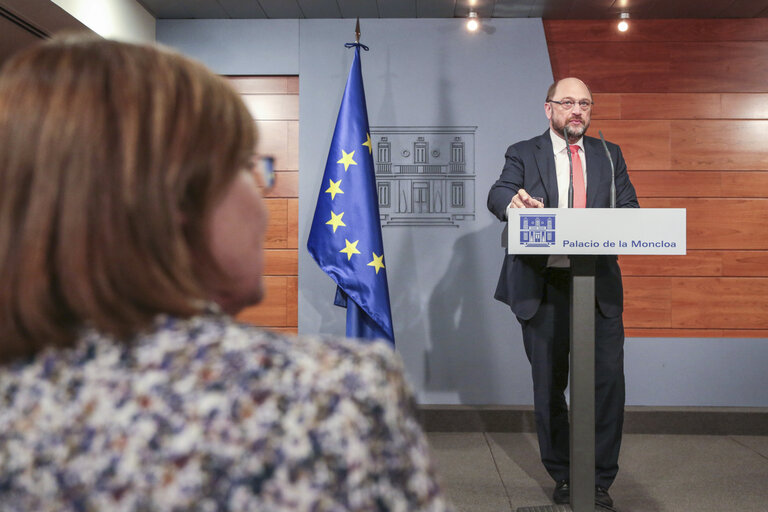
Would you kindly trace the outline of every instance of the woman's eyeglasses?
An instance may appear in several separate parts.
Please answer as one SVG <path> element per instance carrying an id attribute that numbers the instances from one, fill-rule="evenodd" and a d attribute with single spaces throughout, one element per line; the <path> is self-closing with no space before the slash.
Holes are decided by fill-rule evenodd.
<path id="1" fill-rule="evenodd" d="M 259 156 L 255 161 L 254 170 L 259 179 L 260 183 L 263 188 L 265 193 L 267 193 L 273 189 L 275 181 L 274 162 L 274 158 L 270 156 Z"/>

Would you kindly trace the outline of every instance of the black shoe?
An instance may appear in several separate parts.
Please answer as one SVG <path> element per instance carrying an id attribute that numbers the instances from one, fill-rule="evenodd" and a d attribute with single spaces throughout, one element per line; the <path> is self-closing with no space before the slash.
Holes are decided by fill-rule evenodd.
<path id="1" fill-rule="evenodd" d="M 568 480 L 561 480 L 556 483 L 552 498 L 555 504 L 570 504 L 570 486 Z"/>
<path id="2" fill-rule="evenodd" d="M 609 494 L 607 489 L 599 485 L 596 485 L 595 490 L 595 501 L 597 505 L 603 506 L 609 508 L 613 507 L 613 500 Z"/>

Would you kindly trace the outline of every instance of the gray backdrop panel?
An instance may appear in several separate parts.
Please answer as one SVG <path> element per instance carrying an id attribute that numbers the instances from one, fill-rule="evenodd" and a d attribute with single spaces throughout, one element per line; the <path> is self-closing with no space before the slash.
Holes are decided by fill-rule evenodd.
<path id="1" fill-rule="evenodd" d="M 383 233 L 397 347 L 423 403 L 527 403 L 531 399 L 529 372 L 516 323 L 508 308 L 492 299 L 503 254 L 500 244 L 501 223 L 488 213 L 485 204 L 488 188 L 498 178 L 507 144 L 542 132 L 546 127 L 542 101 L 552 77 L 542 25 L 539 20 L 493 20 L 485 24 L 486 31 L 469 35 L 461 20 L 365 20 L 361 23 L 362 41 L 372 49 L 361 54 L 370 125 L 374 126 L 429 127 L 476 126 L 474 149 L 476 219 L 456 227 L 385 227 Z M 332 305 L 335 287 L 304 249 L 328 151 L 333 126 L 353 52 L 343 47 L 353 34 L 350 20 L 322 20 L 300 26 L 300 125 L 299 332 L 344 332 L 345 310 Z"/>

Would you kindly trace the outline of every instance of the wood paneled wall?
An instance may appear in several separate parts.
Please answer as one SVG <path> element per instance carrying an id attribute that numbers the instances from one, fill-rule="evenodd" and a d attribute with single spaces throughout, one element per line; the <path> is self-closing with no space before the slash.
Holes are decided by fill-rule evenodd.
<path id="1" fill-rule="evenodd" d="M 274 157 L 276 176 L 274 188 L 265 198 L 270 217 L 266 238 L 265 281 L 266 293 L 265 300 L 257 306 L 246 309 L 238 315 L 238 319 L 275 330 L 296 333 L 298 324 L 298 158 L 299 85 L 298 77 L 293 76 L 283 77 L 240 77 L 230 78 L 231 82 L 238 91 L 256 120 L 259 138 L 258 153 Z"/>
<path id="2" fill-rule="evenodd" d="M 642 207 L 683 207 L 687 209 L 688 255 L 669 257 L 620 257 L 625 287 L 625 322 L 628 336 L 690 337 L 768 337 L 768 64 L 768 19 L 690 20 L 632 20 L 629 32 L 618 33 L 615 20 L 544 21 L 554 77 L 580 76 L 592 89 L 595 101 L 591 135 L 601 129 L 606 138 L 621 145 Z"/>

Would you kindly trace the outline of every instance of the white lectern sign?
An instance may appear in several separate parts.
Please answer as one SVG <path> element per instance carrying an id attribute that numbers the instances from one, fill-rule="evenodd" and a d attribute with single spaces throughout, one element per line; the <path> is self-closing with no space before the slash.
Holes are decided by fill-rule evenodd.
<path id="1" fill-rule="evenodd" d="M 549 208 L 539 209 L 525 208 L 521 209 L 509 208 L 507 212 L 508 224 L 508 254 L 563 254 L 574 255 L 625 254 L 686 255 L 686 209 L 623 208 L 609 209 L 586 208 L 582 209 Z"/>

